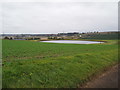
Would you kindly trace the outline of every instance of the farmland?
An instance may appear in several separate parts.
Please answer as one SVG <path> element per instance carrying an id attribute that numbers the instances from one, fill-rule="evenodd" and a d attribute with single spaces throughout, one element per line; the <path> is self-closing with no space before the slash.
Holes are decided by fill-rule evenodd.
<path id="1" fill-rule="evenodd" d="M 90 77 L 104 70 L 104 68 L 108 67 L 118 62 L 118 45 L 117 40 L 107 40 L 106 39 L 107 43 L 99 44 L 93 44 L 87 45 L 81 44 L 63 44 L 47 43 L 31 41 L 25 41 L 19 40 L 21 41 L 15 40 L 2 40 L 2 52 L 3 64 L 2 71 L 3 77 L 2 75 L 3 81 L 3 88 L 69 88 L 73 88 L 77 87 L 85 82 L 90 79 Z"/>
<path id="2" fill-rule="evenodd" d="M 112 40 L 110 39 L 114 40 L 118 39 L 118 37 L 120 34 L 119 32 L 113 32 L 115 33 L 111 32 L 113 33 L 107 32 L 109 33 L 91 33 L 90 35 L 90 33 L 83 35 L 83 37 L 81 38 L 86 39 L 93 39 L 97 40 L 95 39 L 108 40 Z"/>

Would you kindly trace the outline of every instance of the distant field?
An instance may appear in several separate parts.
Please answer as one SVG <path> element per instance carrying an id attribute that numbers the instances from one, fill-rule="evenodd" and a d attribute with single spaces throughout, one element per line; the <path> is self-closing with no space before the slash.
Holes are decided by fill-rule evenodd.
<path id="1" fill-rule="evenodd" d="M 31 41 L 27 41 L 7 40 L 3 40 L 2 42 L 3 68 L 2 75 L 3 73 L 2 79 L 3 77 L 3 88 L 64 88 L 71 87 L 73 88 L 84 83 L 85 82 L 92 76 L 103 70 L 105 68 L 118 62 L 118 44 L 116 40 L 105 40 L 109 43 L 99 44 L 82 45 L 78 44 L 63 44 L 47 43 Z"/>
<path id="2" fill-rule="evenodd" d="M 120 33 L 108 33 L 108 34 L 101 34 L 101 33 L 96 33 L 96 34 L 87 34 L 87 35 L 85 35 L 85 37 L 82 37 L 83 39 L 101 39 L 101 40 L 117 40 L 119 35 L 120 36 Z M 84 35 L 83 36 L 84 36 Z"/>

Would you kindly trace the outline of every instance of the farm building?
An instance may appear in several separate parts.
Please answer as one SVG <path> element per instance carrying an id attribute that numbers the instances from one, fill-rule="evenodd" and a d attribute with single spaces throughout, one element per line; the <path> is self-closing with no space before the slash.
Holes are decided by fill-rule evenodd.
<path id="1" fill-rule="evenodd" d="M 40 37 L 40 40 L 43 41 L 48 40 L 48 37 Z"/>

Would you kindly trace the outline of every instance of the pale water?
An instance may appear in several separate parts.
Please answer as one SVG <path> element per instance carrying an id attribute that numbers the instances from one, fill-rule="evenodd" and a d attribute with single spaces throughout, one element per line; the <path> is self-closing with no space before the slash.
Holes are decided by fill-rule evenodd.
<path id="1" fill-rule="evenodd" d="M 77 44 L 95 44 L 102 43 L 104 42 L 96 41 L 84 41 L 80 40 L 82 41 L 78 40 L 54 40 L 50 41 L 40 41 L 42 42 L 55 43 L 64 43 Z"/>

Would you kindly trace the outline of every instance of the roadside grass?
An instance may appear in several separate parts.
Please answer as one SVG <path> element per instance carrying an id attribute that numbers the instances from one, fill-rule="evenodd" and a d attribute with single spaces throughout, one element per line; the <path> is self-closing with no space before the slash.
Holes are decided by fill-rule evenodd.
<path id="1" fill-rule="evenodd" d="M 3 68 L 2 72 L 3 76 L 3 88 L 75 88 L 87 81 L 93 75 L 98 73 L 103 70 L 107 67 L 116 63 L 118 63 L 118 46 L 115 42 L 117 41 L 113 40 L 107 42 L 109 43 L 103 44 L 91 44 L 87 45 L 81 44 L 65 44 L 45 43 L 40 42 L 24 41 L 3 40 Z"/>

